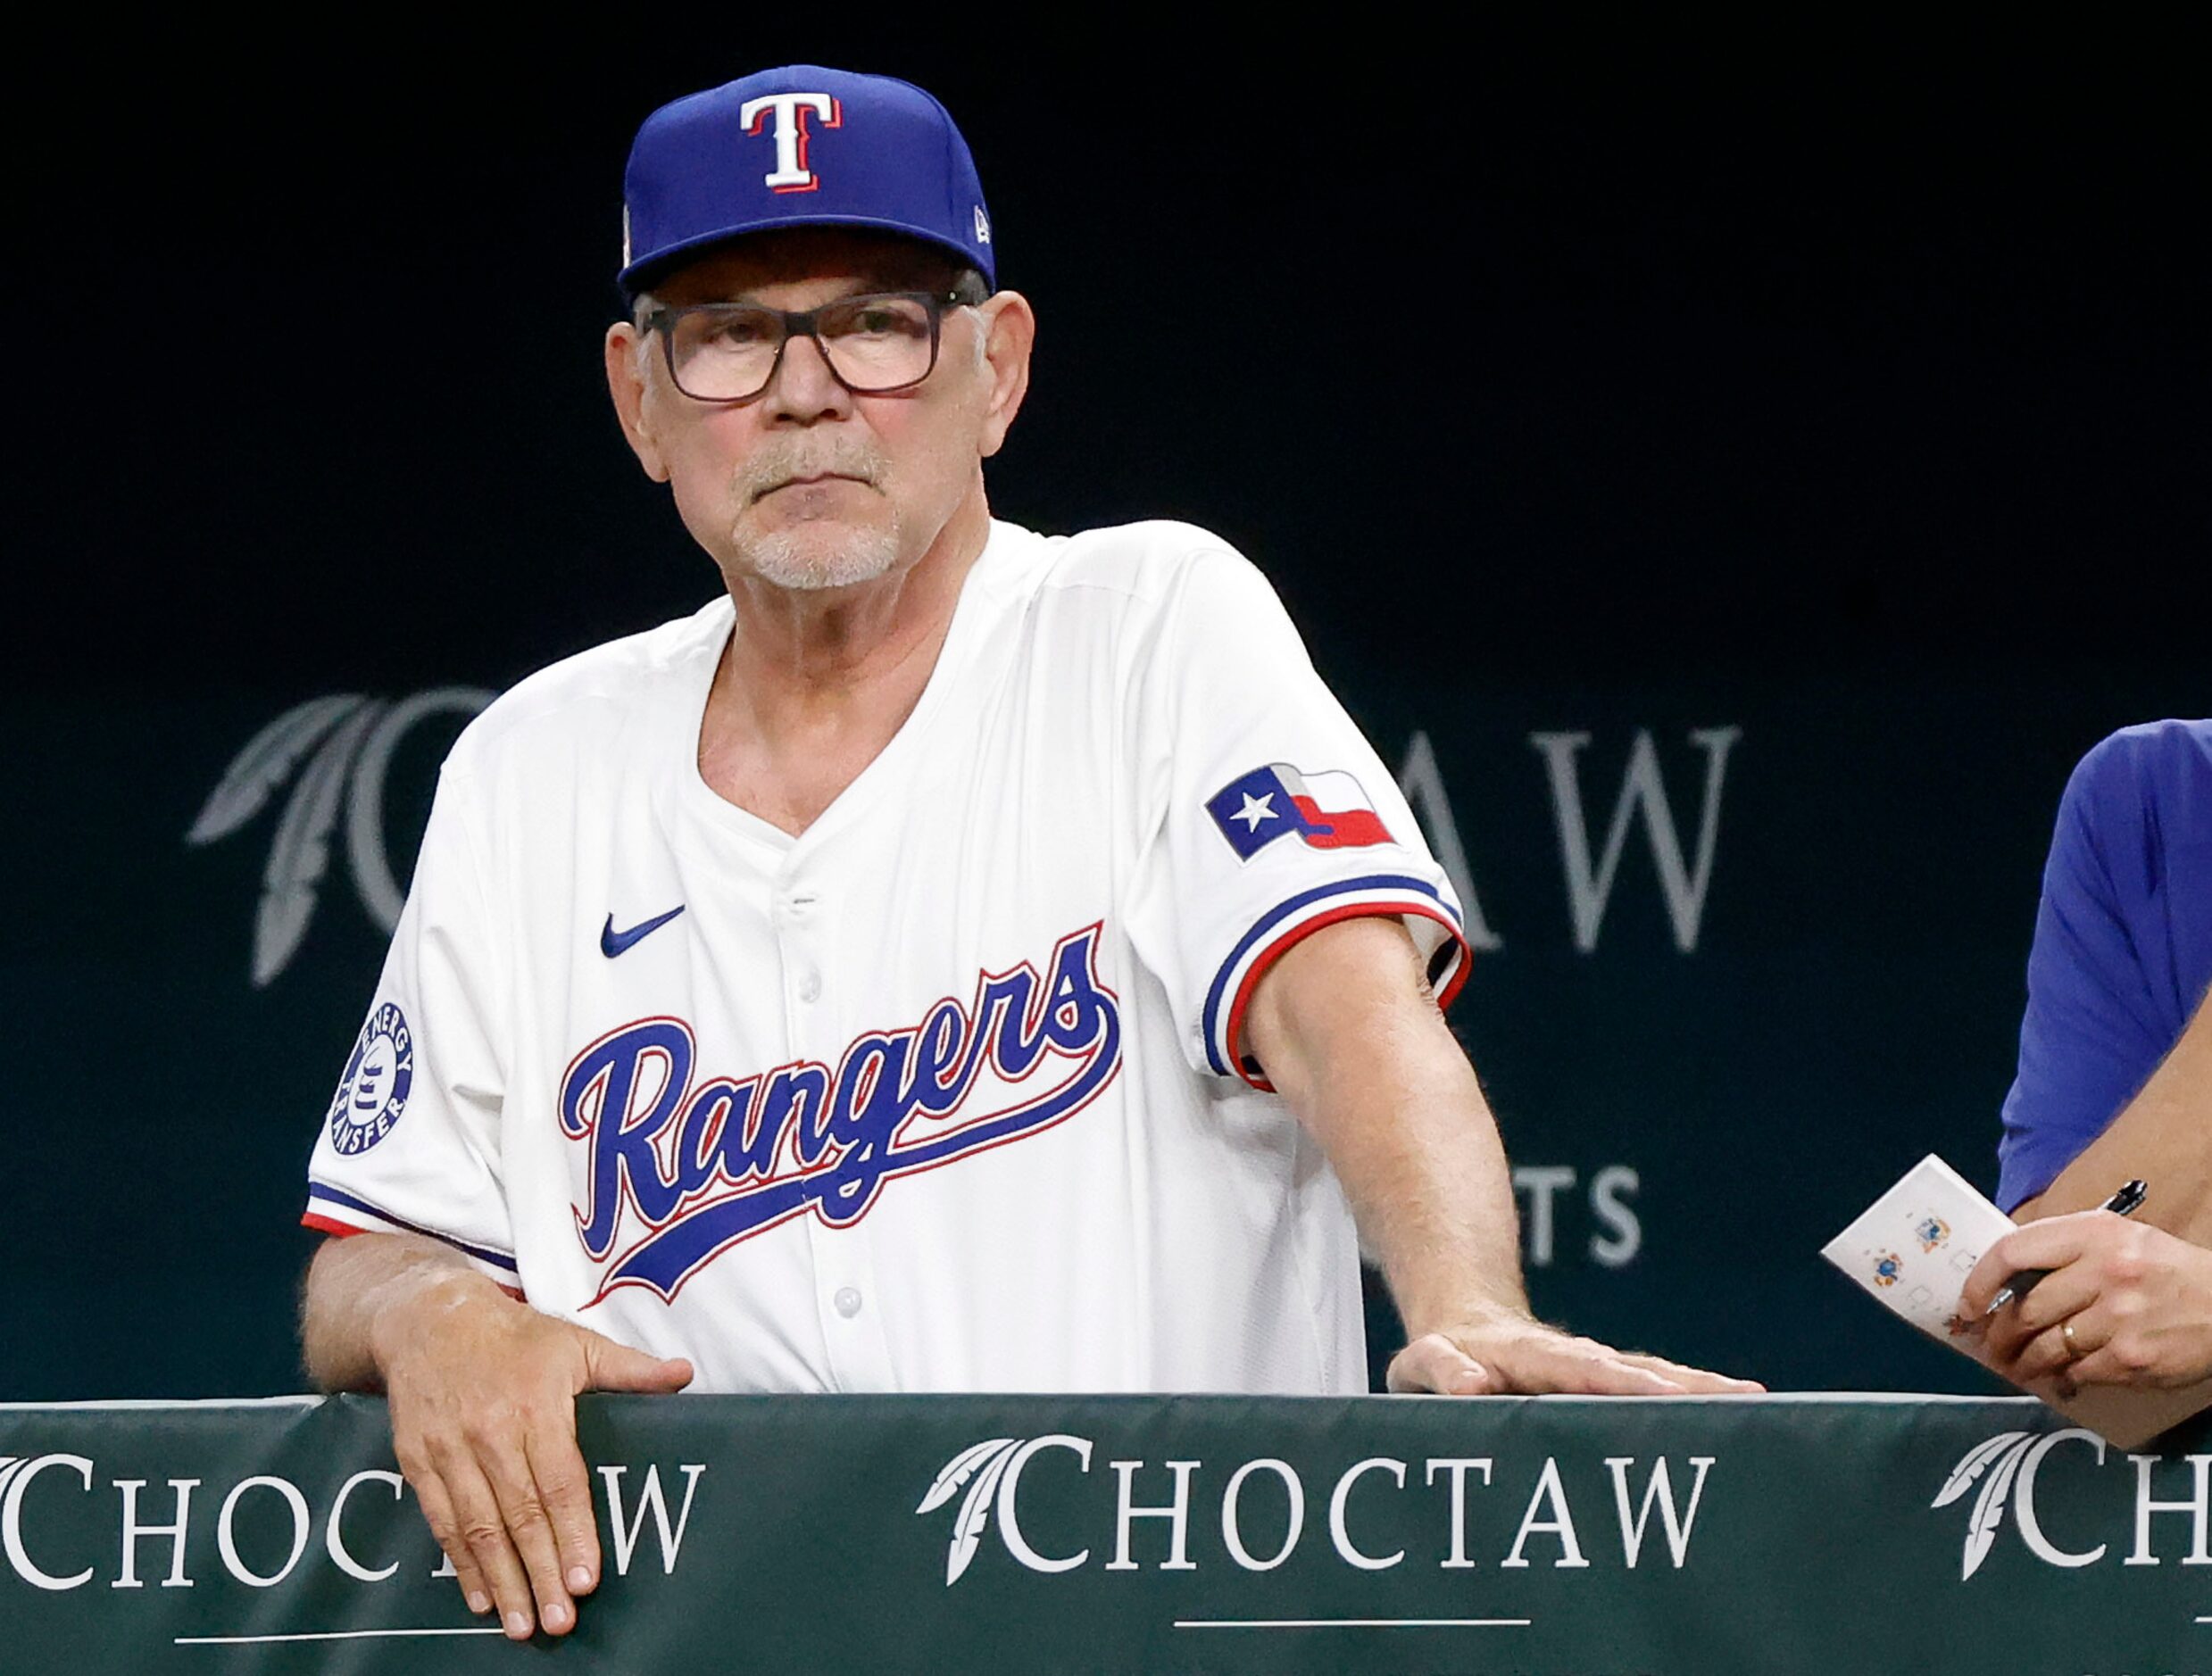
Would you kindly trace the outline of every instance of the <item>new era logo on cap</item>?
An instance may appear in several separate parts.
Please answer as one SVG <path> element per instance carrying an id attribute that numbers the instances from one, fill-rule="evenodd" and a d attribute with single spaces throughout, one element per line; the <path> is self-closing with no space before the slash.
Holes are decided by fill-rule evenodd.
<path id="1" fill-rule="evenodd" d="M 832 225 L 889 231 L 936 244 L 996 284 L 991 227 L 971 154 L 950 116 L 933 95 L 902 80 L 801 64 L 761 73 L 674 102 L 648 117 L 635 140 L 625 177 L 625 249 L 620 284 L 631 299 L 689 255 L 745 234 L 795 226 Z"/>

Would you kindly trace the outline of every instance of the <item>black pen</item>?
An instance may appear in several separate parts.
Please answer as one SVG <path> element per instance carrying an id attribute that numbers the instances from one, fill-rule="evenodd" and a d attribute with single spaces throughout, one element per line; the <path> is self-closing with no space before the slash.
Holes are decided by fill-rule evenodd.
<path id="1" fill-rule="evenodd" d="M 2013 1274 L 1992 1298 L 1983 1318 L 1993 1316 L 2005 1304 L 2024 1296 L 2051 1272 L 2044 1269 L 2027 1269 Z M 2122 1216 L 2132 1216 L 2147 1199 L 2147 1182 L 2141 1179 L 2130 1180 L 2108 1199 L 2101 1208 Z"/>

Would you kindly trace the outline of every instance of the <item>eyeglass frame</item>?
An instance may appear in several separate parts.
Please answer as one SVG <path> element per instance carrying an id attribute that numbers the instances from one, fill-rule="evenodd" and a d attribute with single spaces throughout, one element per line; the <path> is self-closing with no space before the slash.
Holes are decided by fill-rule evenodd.
<path id="1" fill-rule="evenodd" d="M 773 384 L 785 352 L 794 335 L 809 336 L 833 379 L 848 393 L 861 396 L 894 394 L 917 387 L 933 374 L 940 355 L 942 319 L 947 306 L 967 306 L 958 290 L 871 292 L 837 298 L 809 311 L 783 311 L 764 304 L 723 301 L 673 307 L 659 306 L 644 314 L 641 328 L 660 336 L 671 383 L 688 400 L 718 406 L 739 405 L 759 400 Z M 854 386 L 841 374 L 815 326 L 820 315 L 854 304 L 884 300 L 908 300 L 922 304 L 929 320 L 930 344 L 927 366 L 918 377 L 896 385 L 862 389 Z M 736 309 L 750 310 L 776 319 L 782 335 L 760 387 L 743 397 L 707 397 L 696 395 L 684 387 L 673 358 L 674 325 L 686 315 Z"/>

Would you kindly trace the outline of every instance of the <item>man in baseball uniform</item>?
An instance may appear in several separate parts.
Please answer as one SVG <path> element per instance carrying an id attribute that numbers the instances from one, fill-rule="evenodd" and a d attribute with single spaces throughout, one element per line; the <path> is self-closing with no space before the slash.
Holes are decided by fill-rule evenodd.
<path id="1" fill-rule="evenodd" d="M 1447 1392 L 1750 1389 L 1544 1328 L 1526 1309 L 1508 1168 L 1473 1072 L 1438 1014 L 1466 974 L 1459 908 L 1385 768 L 1318 678 L 1267 580 L 1214 535 L 1164 521 L 1049 539 L 990 518 L 982 475 L 1025 399 L 1035 316 L 1023 296 L 995 289 L 994 230 L 967 146 L 940 104 L 909 84 L 802 65 L 747 78 L 658 111 L 637 137 L 626 178 L 625 319 L 606 335 L 608 380 L 629 444 L 720 570 L 726 590 L 698 613 L 542 670 L 485 710 L 453 749 L 379 987 L 315 1149 L 307 1222 L 333 1233 L 311 1270 L 304 1324 L 310 1370 L 325 1387 L 387 1390 L 399 1458 L 470 1603 L 518 1635 L 569 1630 L 599 1563 L 572 1403 L 581 1390 L 1362 1391 L 1365 1366 L 1355 1216 L 1412 1333 L 1392 1386 Z"/>

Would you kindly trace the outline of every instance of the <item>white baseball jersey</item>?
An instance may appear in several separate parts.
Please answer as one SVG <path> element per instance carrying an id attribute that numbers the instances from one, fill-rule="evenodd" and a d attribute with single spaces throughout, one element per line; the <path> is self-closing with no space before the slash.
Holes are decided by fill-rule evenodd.
<path id="1" fill-rule="evenodd" d="M 334 1232 L 412 1230 L 445 1240 L 541 1309 L 697 1366 L 696 1390 L 1354 1392 L 1367 1389 L 1355 1233 L 1342 1191 L 1318 1147 L 1239 1050 L 1243 1009 L 1268 964 L 1305 933 L 1352 914 L 1402 915 L 1447 1000 L 1465 970 L 1459 909 L 1390 775 L 1317 675 L 1268 582 L 1216 536 L 1164 521 L 1049 539 L 999 521 L 965 584 L 939 661 L 902 729 L 805 833 L 794 838 L 717 796 L 696 767 L 703 709 L 735 613 L 731 601 L 561 662 L 523 682 L 474 720 L 450 753 L 380 985 L 313 1154 L 307 1223 Z"/>

